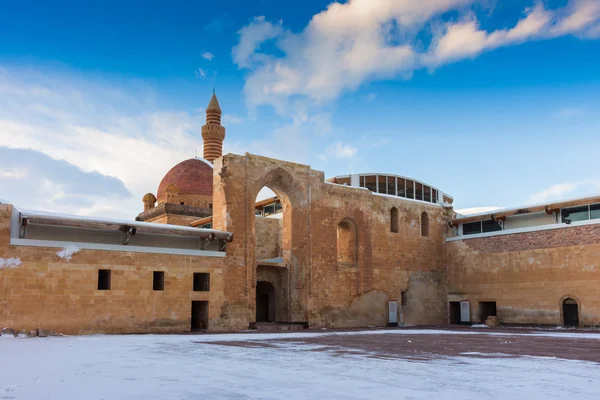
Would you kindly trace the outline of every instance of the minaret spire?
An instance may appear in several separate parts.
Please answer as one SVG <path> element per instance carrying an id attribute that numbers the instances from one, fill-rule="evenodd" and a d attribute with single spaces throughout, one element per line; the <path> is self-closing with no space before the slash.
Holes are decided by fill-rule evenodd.
<path id="1" fill-rule="evenodd" d="M 221 124 L 221 116 L 222 112 L 213 86 L 213 94 L 206 109 L 206 124 L 202 128 L 202 135 L 204 142 L 204 150 L 203 158 L 213 163 L 215 159 L 222 156 L 222 146 L 225 135 L 225 128 Z"/>

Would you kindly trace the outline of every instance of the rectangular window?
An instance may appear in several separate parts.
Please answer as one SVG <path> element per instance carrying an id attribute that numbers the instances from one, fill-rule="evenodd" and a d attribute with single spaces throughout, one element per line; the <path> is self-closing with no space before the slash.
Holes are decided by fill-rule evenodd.
<path id="1" fill-rule="evenodd" d="M 208 273 L 194 273 L 193 276 L 193 291 L 210 291 L 210 274 Z"/>
<path id="2" fill-rule="evenodd" d="M 600 204 L 592 204 L 590 207 L 590 219 L 596 219 L 600 218 Z"/>
<path id="3" fill-rule="evenodd" d="M 275 214 L 283 212 L 283 207 L 281 203 L 275 203 Z"/>
<path id="4" fill-rule="evenodd" d="M 264 215 L 265 217 L 271 215 L 275 214 L 275 204 L 269 204 L 271 205 L 266 205 L 263 210 L 264 210 Z"/>
<path id="5" fill-rule="evenodd" d="M 415 199 L 418 200 L 423 200 L 423 186 L 422 184 L 417 182 L 415 186 Z"/>
<path id="6" fill-rule="evenodd" d="M 410 199 L 414 199 L 414 181 L 410 180 L 406 180 L 406 197 Z"/>
<path id="7" fill-rule="evenodd" d="M 428 186 L 424 186 L 424 201 L 431 202 L 431 188 Z"/>
<path id="8" fill-rule="evenodd" d="M 482 232 L 485 233 L 499 231 L 503 230 L 502 229 L 502 228 L 498 222 L 491 220 L 485 220 L 487 221 L 482 221 Z"/>
<path id="9" fill-rule="evenodd" d="M 464 235 L 476 234 L 481 233 L 481 221 L 477 221 L 477 222 L 466 223 L 462 224 L 463 234 Z"/>
<path id="10" fill-rule="evenodd" d="M 582 206 L 567 208 L 561 210 L 562 220 L 563 224 L 569 220 L 569 222 L 573 222 L 587 220 L 589 219 L 589 206 L 585 205 L 587 206 Z"/>
<path id="11" fill-rule="evenodd" d="M 394 177 L 389 176 L 388 178 L 387 176 L 387 193 L 391 195 L 396 195 L 396 178 Z"/>
<path id="12" fill-rule="evenodd" d="M 406 293 L 407 292 L 403 291 L 401 293 L 401 306 L 406 306 L 407 304 L 407 298 Z"/>
<path id="13" fill-rule="evenodd" d="M 432 189 L 432 202 L 434 203 L 438 203 L 438 191 L 436 189 Z"/>
<path id="14" fill-rule="evenodd" d="M 365 176 L 365 187 L 370 190 L 374 192 L 377 192 L 377 176 L 373 175 L 369 176 Z"/>
<path id="15" fill-rule="evenodd" d="M 398 196 L 402 197 L 406 197 L 406 193 L 405 184 L 406 184 L 405 179 L 401 178 L 398 178 L 397 180 L 398 192 Z"/>
<path id="16" fill-rule="evenodd" d="M 111 270 L 100 269 L 99 271 L 98 269 L 98 290 L 110 290 L 111 284 Z"/>
<path id="17" fill-rule="evenodd" d="M 156 291 L 163 291 L 164 289 L 164 272 L 162 271 L 154 271 L 153 274 L 153 290 Z"/>
<path id="18" fill-rule="evenodd" d="M 384 194 L 388 194 L 387 187 L 387 178 L 386 176 L 378 175 L 378 192 Z"/>
<path id="19" fill-rule="evenodd" d="M 360 176 L 360 187 L 366 187 L 365 178 L 365 176 Z"/>

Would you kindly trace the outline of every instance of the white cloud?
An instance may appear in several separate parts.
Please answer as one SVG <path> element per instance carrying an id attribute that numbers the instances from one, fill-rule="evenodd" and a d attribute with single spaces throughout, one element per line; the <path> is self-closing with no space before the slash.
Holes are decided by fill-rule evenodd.
<path id="1" fill-rule="evenodd" d="M 462 209 L 459 209 L 455 210 L 458 214 L 465 215 L 478 214 L 482 213 L 486 213 L 502 209 L 502 207 L 492 206 L 484 206 L 482 207 L 474 207 Z"/>
<path id="2" fill-rule="evenodd" d="M 38 176 L 33 179 L 33 173 L 23 176 L 24 172 L 36 165 L 27 157 L 18 164 L 0 165 L 3 175 L 0 180 L 0 196 L 9 199 L 22 207 L 88 215 L 102 214 L 115 217 L 132 218 L 142 210 L 141 198 L 146 192 L 156 192 L 160 180 L 168 170 L 178 162 L 194 156 L 196 149 L 202 152 L 202 142 L 198 134 L 203 123 L 203 116 L 179 111 L 158 109 L 155 104 L 156 93 L 144 83 L 108 82 L 88 76 L 80 77 L 75 74 L 64 75 L 53 72 L 11 68 L 0 69 L 0 143 L 10 149 L 34 149 L 55 160 L 38 163 Z M 95 196 L 85 185 L 92 174 L 99 174 L 108 182 L 116 188 L 116 182 L 122 182 L 127 189 L 115 189 L 114 195 L 108 196 L 100 189 Z M 52 178 L 49 173 L 58 169 L 57 160 L 62 160 L 80 171 L 70 179 Z M 23 186 L 18 197 L 14 193 L 14 176 L 20 176 Z M 28 187 L 37 189 L 29 193 L 24 190 Z"/>
<path id="3" fill-rule="evenodd" d="M 526 202 L 529 204 L 535 204 L 566 200 L 567 198 L 582 197 L 592 195 L 598 195 L 600 192 L 600 180 L 582 180 L 582 181 L 554 184 L 542 190 L 531 195 Z"/>
<path id="4" fill-rule="evenodd" d="M 198 68 L 195 72 L 196 77 L 205 78 L 207 76 L 206 71 L 201 68 Z"/>
<path id="5" fill-rule="evenodd" d="M 27 177 L 28 176 L 28 172 L 26 169 L 22 168 L 8 168 L 4 169 L 0 169 L 0 178 L 15 179 L 22 179 Z"/>
<path id="6" fill-rule="evenodd" d="M 277 24 L 273 24 L 265 20 L 264 16 L 255 17 L 251 23 L 241 29 L 238 33 L 240 38 L 238 44 L 233 48 L 232 52 L 234 61 L 238 66 L 243 67 L 249 66 L 253 62 L 253 58 L 259 56 L 256 52 L 262 43 L 277 37 L 283 32 L 282 21 Z"/>
<path id="7" fill-rule="evenodd" d="M 350 144 L 345 144 L 341 142 L 336 142 L 327 148 L 324 153 L 320 154 L 319 157 L 321 160 L 326 161 L 330 159 L 336 159 L 336 160 L 352 158 L 357 154 L 358 149 Z"/>
<path id="8" fill-rule="evenodd" d="M 376 93 L 370 93 L 366 95 L 365 98 L 366 101 L 370 102 L 376 99 L 377 96 Z"/>
<path id="9" fill-rule="evenodd" d="M 201 57 L 211 62 L 214 57 L 213 53 L 209 52 L 204 52 Z"/>
<path id="10" fill-rule="evenodd" d="M 481 29 L 478 21 L 469 7 L 478 2 L 471 0 L 431 0 L 425 1 L 393 0 L 351 0 L 345 3 L 332 3 L 323 11 L 315 15 L 301 32 L 295 33 L 285 29 L 281 21 L 274 24 L 261 17 L 256 18 L 238 32 L 240 40 L 233 50 L 233 59 L 238 66 L 249 70 L 245 85 L 246 101 L 251 109 L 261 105 L 272 105 L 280 114 L 286 111 L 289 99 L 304 97 L 318 104 L 335 98 L 344 92 L 356 90 L 360 85 L 372 80 L 396 78 L 409 78 L 414 70 L 422 68 L 434 69 L 448 63 L 476 56 L 482 52 L 527 41 L 551 38 L 568 34 L 575 34 L 583 38 L 600 32 L 600 0 L 572 0 L 563 8 L 548 10 L 541 3 L 525 11 L 525 15 L 514 26 L 489 32 Z M 431 27 L 439 26 L 437 18 L 450 11 L 459 15 L 458 21 L 449 22 L 438 31 Z M 424 31 L 433 35 L 432 43 L 424 48 L 419 34 Z M 261 45 L 271 40 L 277 50 L 266 51 L 274 48 Z"/>
<path id="11" fill-rule="evenodd" d="M 240 124 L 244 122 L 244 118 L 228 114 L 223 114 L 222 119 L 222 124 L 225 126 L 232 125 L 236 125 Z"/>
<path id="12" fill-rule="evenodd" d="M 516 26 L 510 29 L 497 30 L 490 33 L 479 29 L 478 21 L 473 17 L 468 18 L 465 22 L 448 24 L 443 35 L 435 39 L 428 52 L 423 57 L 423 64 L 429 67 L 436 67 L 443 64 L 461 59 L 474 57 L 484 51 L 494 49 L 499 47 L 522 42 L 542 34 L 551 21 L 551 14 L 539 5 L 527 12 L 526 17 L 519 21 Z"/>

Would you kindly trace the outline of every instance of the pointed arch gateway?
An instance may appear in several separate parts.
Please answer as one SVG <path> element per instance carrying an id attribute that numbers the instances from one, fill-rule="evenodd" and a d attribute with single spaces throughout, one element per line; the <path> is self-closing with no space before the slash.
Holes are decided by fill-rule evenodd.
<path id="1" fill-rule="evenodd" d="M 213 221 L 215 228 L 232 232 L 235 241 L 227 245 L 227 255 L 228 273 L 235 276 L 237 284 L 230 286 L 227 290 L 238 298 L 239 303 L 245 303 L 243 318 L 239 318 L 240 323 L 247 320 L 250 325 L 256 321 L 256 289 L 258 281 L 267 280 L 275 286 L 277 297 L 276 310 L 286 309 L 282 317 L 275 317 L 280 322 L 289 322 L 297 324 L 308 324 L 309 316 L 308 308 L 311 285 L 311 248 L 309 239 L 311 226 L 310 195 L 311 186 L 323 181 L 322 174 L 306 165 L 297 164 L 246 153 L 242 155 L 228 154 L 215 160 L 213 211 Z M 257 237 L 256 221 L 255 206 L 257 196 L 262 187 L 269 187 L 279 198 L 282 211 L 281 246 L 281 258 L 273 261 L 270 256 L 257 253 L 257 246 L 262 242 L 272 240 L 265 236 Z M 269 270 L 282 271 L 276 277 Z M 277 287 L 287 289 L 278 292 Z"/>
<path id="2" fill-rule="evenodd" d="M 307 276 L 308 258 L 306 252 L 309 233 L 309 223 L 307 190 L 297 172 L 279 162 L 275 165 L 271 165 L 257 173 L 252 181 L 249 192 L 248 216 L 251 221 L 249 225 L 253 251 L 249 259 L 253 266 L 251 282 L 255 289 L 255 299 L 255 321 L 263 322 L 306 323 L 308 296 L 302 289 L 306 286 L 302 282 Z M 260 259 L 257 253 L 257 247 L 263 238 L 257 237 L 256 219 L 261 217 L 255 215 L 254 206 L 260 191 L 265 187 L 274 192 L 278 199 L 278 207 L 282 212 L 276 215 L 281 223 L 279 244 L 272 259 Z M 273 162 L 277 160 L 265 159 Z"/>

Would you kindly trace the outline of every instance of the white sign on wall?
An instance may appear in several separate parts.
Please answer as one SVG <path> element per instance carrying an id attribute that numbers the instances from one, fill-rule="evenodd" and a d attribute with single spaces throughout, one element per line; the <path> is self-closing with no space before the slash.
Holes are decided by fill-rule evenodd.
<path id="1" fill-rule="evenodd" d="M 397 316 L 397 301 L 389 301 L 388 304 L 388 315 L 389 313 L 388 319 L 388 323 L 391 324 L 396 324 L 398 323 Z"/>
<path id="2" fill-rule="evenodd" d="M 461 323 L 470 323 L 470 308 L 469 301 L 461 301 L 460 304 L 460 319 Z"/>

